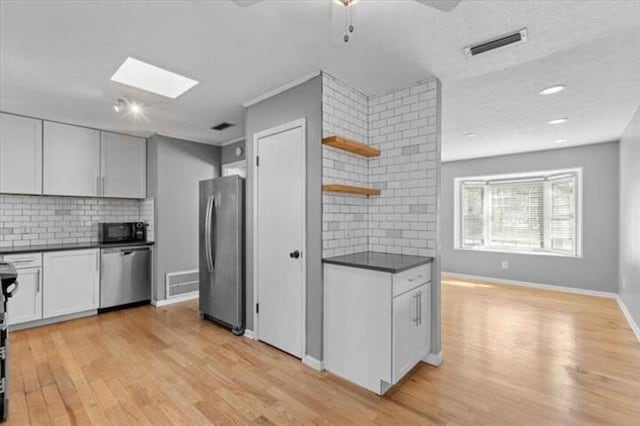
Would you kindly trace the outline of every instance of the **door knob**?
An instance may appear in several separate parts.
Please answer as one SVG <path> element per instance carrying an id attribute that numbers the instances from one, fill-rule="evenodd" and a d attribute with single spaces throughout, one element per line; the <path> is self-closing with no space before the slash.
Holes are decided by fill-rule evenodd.
<path id="1" fill-rule="evenodd" d="M 292 258 L 298 259 L 300 256 L 300 252 L 297 250 L 296 250 L 292 252 L 288 255 Z"/>

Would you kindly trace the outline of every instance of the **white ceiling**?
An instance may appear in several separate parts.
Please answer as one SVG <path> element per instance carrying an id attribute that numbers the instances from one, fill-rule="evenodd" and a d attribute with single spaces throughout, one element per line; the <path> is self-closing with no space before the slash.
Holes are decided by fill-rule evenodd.
<path id="1" fill-rule="evenodd" d="M 558 147 L 550 141 L 562 137 L 576 145 L 619 138 L 640 99 L 639 59 L 640 1 L 464 1 L 454 10 L 445 14 L 410 0 L 377 1 L 363 0 L 355 7 L 356 34 L 348 46 L 341 42 L 342 12 L 331 0 L 305 1 L 264 1 L 249 7 L 239 7 L 230 1 L 44 2 L 19 2 L 0 0 L 0 110 L 146 135 L 156 133 L 216 144 L 242 136 L 242 103 L 301 76 L 323 69 L 370 95 L 436 75 L 443 81 L 443 158 L 448 160 Z M 108 79 L 128 55 L 200 81 L 199 85 L 174 101 L 124 87 Z M 471 59 L 465 58 L 462 47 L 524 27 L 529 28 L 529 43 Z M 130 94 L 146 102 L 146 119 L 118 115 L 111 109 L 116 97 Z M 568 83 L 567 91 L 545 99 L 536 92 L 552 83 Z M 219 134 L 208 128 L 224 120 L 239 124 Z M 553 128 L 543 123 L 558 115 L 570 117 L 567 124 Z M 466 131 L 478 134 L 474 139 L 464 138 Z"/>

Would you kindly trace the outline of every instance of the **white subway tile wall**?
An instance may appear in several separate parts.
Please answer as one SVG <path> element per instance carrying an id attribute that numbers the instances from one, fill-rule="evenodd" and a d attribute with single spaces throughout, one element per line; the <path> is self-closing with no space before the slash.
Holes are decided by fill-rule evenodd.
<path id="1" fill-rule="evenodd" d="M 0 194 L 0 247 L 25 246 L 29 245 L 70 243 L 98 241 L 98 222 L 118 222 L 147 220 L 147 215 L 143 220 L 142 207 L 147 201 L 121 199 L 105 199 L 41 196 L 15 195 L 8 195 Z"/>
<path id="2" fill-rule="evenodd" d="M 367 198 L 323 193 L 323 256 L 328 257 L 368 250 L 368 211 Z M 366 96 L 327 74 L 323 73 L 322 105 L 323 115 L 323 137 L 335 135 L 344 136 L 364 143 L 368 142 L 368 105 Z M 339 183 L 367 187 L 369 168 L 367 159 L 331 147 L 323 146 L 323 184 Z"/>
<path id="3" fill-rule="evenodd" d="M 374 251 L 429 256 L 435 256 L 436 245 L 439 148 L 438 125 L 438 80 L 431 80 L 369 98 L 369 143 L 382 151 L 381 156 L 369 160 L 369 184 L 382 190 L 381 197 L 371 197 L 369 201 L 369 250 Z"/>
<path id="4" fill-rule="evenodd" d="M 323 194 L 323 256 L 328 257 L 368 250 L 382 252 L 434 256 L 436 251 L 438 172 L 440 158 L 439 135 L 439 82 L 435 80 L 426 81 L 379 95 L 368 97 L 323 72 L 323 136 L 342 135 L 381 148 L 382 156 L 369 159 L 343 152 L 330 147 L 324 147 L 323 164 L 323 183 L 339 183 L 375 187 L 383 190 L 380 197 L 361 197 Z"/>

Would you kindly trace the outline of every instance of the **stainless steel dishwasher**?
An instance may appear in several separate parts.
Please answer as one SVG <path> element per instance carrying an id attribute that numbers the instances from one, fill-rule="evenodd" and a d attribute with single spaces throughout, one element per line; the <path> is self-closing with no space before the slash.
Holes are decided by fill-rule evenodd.
<path id="1" fill-rule="evenodd" d="M 123 246 L 105 248 L 101 248 L 100 291 L 99 311 L 111 310 L 116 307 L 123 307 L 138 304 L 149 303 L 151 296 L 151 247 L 145 245 Z"/>

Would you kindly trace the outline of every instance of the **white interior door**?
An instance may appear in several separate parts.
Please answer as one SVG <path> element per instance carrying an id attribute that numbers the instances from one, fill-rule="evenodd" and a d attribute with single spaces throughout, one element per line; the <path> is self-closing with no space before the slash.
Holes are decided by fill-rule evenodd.
<path id="1" fill-rule="evenodd" d="M 303 303 L 305 279 L 303 252 L 305 240 L 305 136 L 304 121 L 299 121 L 273 131 L 256 135 L 257 152 L 260 164 L 256 167 L 257 173 L 257 269 L 256 274 L 259 311 L 256 317 L 258 339 L 298 357 L 302 356 L 304 314 Z"/>

